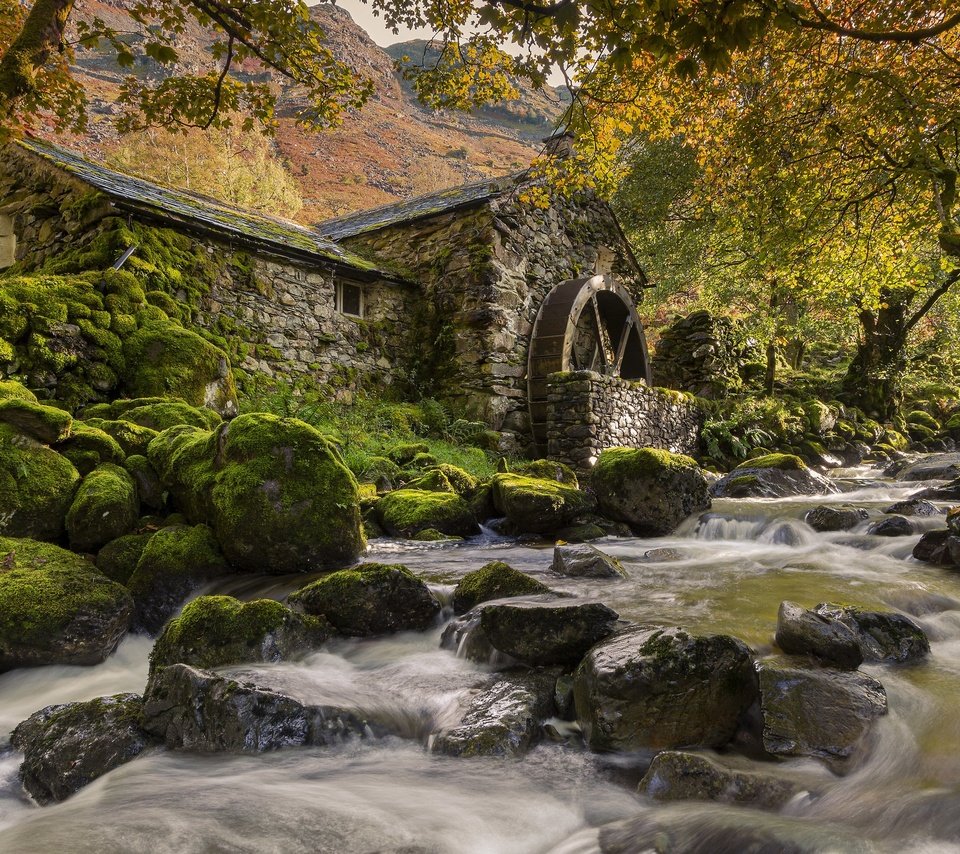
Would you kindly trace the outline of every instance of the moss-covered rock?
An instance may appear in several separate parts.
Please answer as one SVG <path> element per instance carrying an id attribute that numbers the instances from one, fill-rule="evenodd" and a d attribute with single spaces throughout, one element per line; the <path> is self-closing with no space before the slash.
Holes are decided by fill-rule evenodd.
<path id="1" fill-rule="evenodd" d="M 797 456 L 790 454 L 771 454 L 754 460 L 746 461 L 712 485 L 709 490 L 714 497 L 737 498 L 772 498 L 802 495 L 822 495 L 836 493 L 838 489 L 834 483 L 810 468 Z"/>
<path id="2" fill-rule="evenodd" d="M 302 572 L 351 562 L 365 547 L 357 482 L 324 436 L 303 421 L 264 414 L 249 414 L 238 417 L 212 433 L 181 426 L 163 432 L 150 444 L 149 457 L 162 482 L 191 521 L 207 521 L 213 528 L 229 561 L 240 569 L 272 573 Z"/>
<path id="3" fill-rule="evenodd" d="M 11 736 L 12 745 L 26 755 L 20 769 L 20 776 L 26 790 L 40 804 L 62 801 L 101 776 L 135 758 L 155 743 L 152 737 L 141 729 L 142 701 L 136 694 L 119 694 L 87 701 L 49 706 L 35 713 L 16 727 Z"/>
<path id="4" fill-rule="evenodd" d="M 150 660 L 151 670 L 179 662 L 202 668 L 211 668 L 248 662 L 273 662 L 292 659 L 320 646 L 333 635 L 333 629 L 324 618 L 294 612 L 277 601 L 266 599 L 244 602 L 228 596 L 202 596 L 187 605 L 180 615 L 166 624 L 153 649 Z"/>
<path id="5" fill-rule="evenodd" d="M 16 397 L 0 400 L 0 424 L 9 424 L 20 433 L 45 444 L 53 444 L 66 438 L 70 435 L 72 420 L 70 414 L 60 409 Z"/>
<path id="6" fill-rule="evenodd" d="M 506 518 L 510 526 L 518 532 L 541 533 L 551 533 L 568 525 L 578 516 L 596 509 L 596 500 L 590 495 L 574 487 L 551 480 L 546 480 L 507 472 L 495 475 L 492 481 L 492 500 L 496 511 Z"/>
<path id="7" fill-rule="evenodd" d="M 103 431 L 116 441 L 121 448 L 125 456 L 136 455 L 145 455 L 150 442 L 157 436 L 159 431 L 143 426 L 128 420 L 120 420 L 88 419 L 86 423 Z"/>
<path id="8" fill-rule="evenodd" d="M 503 561 L 492 561 L 479 569 L 468 573 L 458 582 L 453 594 L 453 611 L 458 614 L 467 612 L 482 602 L 503 598 L 550 593 L 550 588 L 528 575 L 513 568 Z"/>
<path id="9" fill-rule="evenodd" d="M 377 503 L 376 510 L 381 525 L 391 536 L 412 537 L 424 530 L 432 529 L 448 535 L 467 537 L 479 533 L 479 527 L 467 503 L 454 492 L 437 492 L 412 489 L 401 489 L 384 495 Z"/>
<path id="10" fill-rule="evenodd" d="M 426 529 L 414 535 L 411 539 L 422 542 L 458 542 L 462 541 L 462 537 L 448 535 L 434 529 Z"/>
<path id="11" fill-rule="evenodd" d="M 37 402 L 36 395 L 20 383 L 12 380 L 0 380 L 0 400 L 5 400 L 13 398 L 33 402 Z"/>
<path id="12" fill-rule="evenodd" d="M 72 462 L 81 474 L 86 475 L 102 463 L 123 464 L 125 455 L 119 444 L 103 430 L 80 421 L 74 421 L 70 437 L 56 445 L 56 450 Z"/>
<path id="13" fill-rule="evenodd" d="M 138 495 L 142 506 L 155 510 L 162 510 L 166 505 L 166 493 L 155 470 L 146 457 L 139 455 L 132 455 L 125 460 L 123 465 L 136 483 Z"/>
<path id="14" fill-rule="evenodd" d="M 332 573 L 306 586 L 289 597 L 289 602 L 309 614 L 325 617 L 341 633 L 352 636 L 367 636 L 409 630 L 425 630 L 433 624 L 441 609 L 440 603 L 427 586 L 404 566 L 372 563 Z"/>
<path id="15" fill-rule="evenodd" d="M 139 515 L 139 503 L 133 478 L 121 467 L 107 463 L 96 468 L 83 479 L 66 517 L 66 527 L 72 549 L 80 551 L 94 551 L 109 542 L 131 531 L 135 525 Z"/>
<path id="16" fill-rule="evenodd" d="M 735 467 L 734 471 L 740 471 L 750 469 L 775 469 L 787 471 L 800 471 L 807 468 L 806 463 L 798 456 L 790 454 L 773 453 L 751 459 Z"/>
<path id="17" fill-rule="evenodd" d="M 208 430 L 217 427 L 223 419 L 211 409 L 193 406 L 180 398 L 169 398 L 142 398 L 127 400 L 119 400 L 107 406 L 89 407 L 84 413 L 84 417 L 96 417 L 108 420 L 124 420 L 159 432 L 175 426 L 186 425 Z"/>
<path id="18" fill-rule="evenodd" d="M 542 459 L 518 463 L 510 468 L 514 473 L 546 480 L 553 480 L 575 488 L 579 488 L 579 482 L 575 472 L 571 467 L 559 461 Z"/>
<path id="19" fill-rule="evenodd" d="M 707 480 L 693 458 L 654 448 L 611 448 L 601 452 L 591 476 L 591 481 L 602 514 L 609 518 L 626 523 L 640 536 L 661 536 L 669 534 L 690 514 L 710 508 Z"/>
<path id="20" fill-rule="evenodd" d="M 0 537 L 0 672 L 15 668 L 53 664 L 74 664 L 89 665 L 99 663 L 112 653 L 131 624 L 132 603 L 126 590 L 97 571 L 95 567 L 78 555 L 53 545 L 32 540 Z"/>
<path id="21" fill-rule="evenodd" d="M 421 476 L 413 480 L 406 484 L 406 489 L 439 492 L 454 493 L 455 491 L 449 480 L 443 472 L 436 468 L 430 470 Z"/>
<path id="22" fill-rule="evenodd" d="M 133 574 L 147 544 L 153 535 L 153 532 L 127 534 L 111 541 L 102 547 L 97 554 L 95 562 L 98 570 L 113 581 L 126 585 Z"/>
<path id="23" fill-rule="evenodd" d="M 135 605 L 134 627 L 149 633 L 156 633 L 182 602 L 203 583 L 227 574 L 231 571 L 210 528 L 202 524 L 196 526 L 172 525 L 157 531 L 147 544 L 128 583 Z"/>
<path id="24" fill-rule="evenodd" d="M 63 535 L 65 519 L 80 481 L 80 474 L 69 460 L 42 444 L 22 435 L 10 425 L 0 425 L 0 534 L 46 540 L 57 540 Z"/>
<path id="25" fill-rule="evenodd" d="M 388 450 L 388 456 L 393 462 L 399 466 L 404 466 L 409 465 L 414 458 L 420 454 L 427 454 L 429 451 L 429 446 L 425 443 L 420 442 L 418 443 L 402 443 L 394 446 Z"/>
<path id="26" fill-rule="evenodd" d="M 227 354 L 194 332 L 168 322 L 158 322 L 144 325 L 124 342 L 125 371 L 122 378 L 127 392 L 136 397 L 159 396 L 169 395 L 180 398 L 195 406 L 205 406 L 223 416 L 231 416 L 237 413 L 236 391 Z"/>

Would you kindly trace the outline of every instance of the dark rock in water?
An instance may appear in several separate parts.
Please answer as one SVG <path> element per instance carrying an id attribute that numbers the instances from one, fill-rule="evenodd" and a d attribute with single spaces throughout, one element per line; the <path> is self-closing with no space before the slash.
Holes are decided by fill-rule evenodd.
<path id="1" fill-rule="evenodd" d="M 953 567 L 960 566 L 960 537 L 953 534 L 947 529 L 932 531 L 925 533 L 914 548 L 912 556 L 918 560 L 946 567 Z"/>
<path id="2" fill-rule="evenodd" d="M 178 663 L 158 670 L 150 680 L 144 697 L 143 726 L 146 731 L 160 739 L 170 748 L 202 752 L 258 752 L 292 746 L 337 744 L 347 738 L 382 734 L 351 711 L 334 707 L 305 705 L 294 699 L 271 690 Z"/>
<path id="3" fill-rule="evenodd" d="M 780 649 L 789 654 L 811 654 L 824 661 L 842 668 L 855 669 L 861 664 L 863 657 L 855 632 L 843 622 L 826 615 L 805 609 L 795 603 L 784 601 L 779 607 L 776 637 L 776 642 Z"/>
<path id="4" fill-rule="evenodd" d="M 834 825 L 753 810 L 715 808 L 692 811 L 689 804 L 660 806 L 656 811 L 648 811 L 629 819 L 602 827 L 599 833 L 599 846 L 602 854 L 649 854 L 652 850 L 662 854 L 821 854 L 840 850 L 846 854 L 877 854 L 878 849 L 861 837 Z"/>
<path id="5" fill-rule="evenodd" d="M 854 633 L 865 661 L 895 663 L 902 663 L 917 660 L 926 656 L 930 651 L 929 642 L 922 628 L 907 616 L 898 613 L 867 611 L 851 606 L 822 603 L 815 608 L 815 613 L 848 628 Z"/>
<path id="6" fill-rule="evenodd" d="M 657 754 L 638 786 L 638 793 L 658 801 L 705 800 L 751 805 L 767 809 L 779 809 L 800 790 L 796 784 L 769 774 L 738 770 L 726 767 L 714 758 L 706 755 L 679 751 L 664 751 Z"/>
<path id="7" fill-rule="evenodd" d="M 688 515 L 710 508 L 707 480 L 693 458 L 654 448 L 611 448 L 601 452 L 590 478 L 601 512 L 609 518 L 627 523 L 638 536 L 662 536 L 672 533 Z"/>
<path id="8" fill-rule="evenodd" d="M 126 589 L 97 571 L 93 565 L 78 555 L 50 544 L 27 539 L 0 537 L 0 673 L 10 669 L 56 664 L 89 665 L 99 664 L 113 652 L 130 627 L 134 604 Z"/>
<path id="9" fill-rule="evenodd" d="M 482 604 L 448 623 L 441 636 L 441 648 L 455 652 L 457 656 L 483 664 L 493 665 L 501 669 L 519 664 L 515 659 L 495 649 L 483 630 L 481 624 L 481 614 L 486 605 Z"/>
<path id="10" fill-rule="evenodd" d="M 934 505 L 930 502 L 923 499 L 915 498 L 912 498 L 897 502 L 886 508 L 883 512 L 886 514 L 895 514 L 907 517 L 929 517 L 941 515 L 941 511 Z"/>
<path id="11" fill-rule="evenodd" d="M 297 613 L 276 601 L 267 599 L 243 602 L 228 596 L 202 596 L 187 605 L 179 616 L 166 624 L 152 651 L 150 659 L 151 669 L 182 662 L 202 669 L 249 662 L 275 662 L 296 657 L 320 646 L 334 634 L 332 626 L 323 618 Z"/>
<path id="12" fill-rule="evenodd" d="M 548 587 L 530 576 L 515 569 L 501 561 L 492 561 L 479 569 L 466 574 L 460 581 L 454 591 L 452 601 L 454 612 L 458 614 L 471 610 L 481 602 L 524 595 L 536 595 L 550 592 Z"/>
<path id="13" fill-rule="evenodd" d="M 908 536 L 915 533 L 914 528 L 910 521 L 905 517 L 897 515 L 892 515 L 873 523 L 869 526 L 866 533 L 875 536 L 889 537 Z"/>
<path id="14" fill-rule="evenodd" d="M 682 629 L 636 626 L 619 633 L 591 649 L 575 673 L 574 691 L 577 716 L 588 745 L 595 750 L 630 750 L 700 746 L 721 747 L 733 736 L 742 714 L 756 699 L 757 683 L 749 648 L 739 639 L 723 635 L 693 636 Z"/>
<path id="15" fill-rule="evenodd" d="M 834 771 L 842 771 L 861 749 L 874 720 L 887 712 L 886 694 L 880 682 L 859 672 L 845 672 L 827 668 L 810 670 L 785 659 L 768 659 L 758 663 L 764 748 L 771 754 L 783 756 L 810 756 L 825 760 Z"/>
<path id="16" fill-rule="evenodd" d="M 821 505 L 807 512 L 803 520 L 811 527 L 818 532 L 833 532 L 850 530 L 868 518 L 867 510 L 850 506 L 836 507 Z"/>
<path id="17" fill-rule="evenodd" d="M 536 666 L 564 665 L 575 666 L 592 646 L 612 634 L 617 625 L 618 614 L 603 604 L 560 601 L 548 603 L 526 602 L 489 604 L 480 611 L 480 625 L 486 637 L 495 649 L 529 665 Z"/>
<path id="18" fill-rule="evenodd" d="M 910 497 L 913 499 L 925 499 L 935 501 L 951 501 L 960 500 L 960 478 L 956 478 L 948 483 L 938 487 L 929 487 L 921 490 L 915 493 Z"/>
<path id="19" fill-rule="evenodd" d="M 429 628 L 441 611 L 441 604 L 425 584 L 404 566 L 370 563 L 347 570 L 342 570 L 323 577 L 291 595 L 288 601 L 309 614 L 323 616 L 341 633 L 352 636 L 366 636 L 411 630 L 418 631 Z"/>
<path id="20" fill-rule="evenodd" d="M 462 757 L 485 756 L 515 757 L 523 755 L 540 739 L 543 720 L 554 713 L 554 693 L 558 670 L 506 673 L 491 685 L 473 696 L 460 721 L 455 727 L 440 732 L 431 743 L 431 750 L 436 753 Z"/>
<path id="21" fill-rule="evenodd" d="M 560 544 L 555 547 L 551 570 L 557 574 L 572 577 L 601 578 L 623 578 L 627 575 L 619 560 L 588 544 Z"/>
<path id="22" fill-rule="evenodd" d="M 951 480 L 960 476 L 960 453 L 942 453 L 925 457 L 902 468 L 896 475 L 898 481 Z"/>
<path id="23" fill-rule="evenodd" d="M 714 497 L 733 498 L 778 498 L 805 495 L 821 495 L 838 493 L 838 488 L 833 482 L 808 467 L 798 457 L 784 454 L 772 454 L 743 463 L 711 486 L 711 493 Z"/>
<path id="24" fill-rule="evenodd" d="M 143 701 L 137 694 L 119 694 L 89 701 L 49 706 L 35 713 L 15 728 L 11 737 L 12 746 L 26 754 L 20 769 L 20 777 L 28 793 L 40 804 L 64 800 L 101 776 L 135 758 L 157 742 L 139 726 Z"/>
<path id="25" fill-rule="evenodd" d="M 229 574 L 231 570 L 210 527 L 201 524 L 196 526 L 170 525 L 155 533 L 147 543 L 127 584 L 135 603 L 134 628 L 155 635 L 185 599 L 203 584 L 213 579 Z"/>

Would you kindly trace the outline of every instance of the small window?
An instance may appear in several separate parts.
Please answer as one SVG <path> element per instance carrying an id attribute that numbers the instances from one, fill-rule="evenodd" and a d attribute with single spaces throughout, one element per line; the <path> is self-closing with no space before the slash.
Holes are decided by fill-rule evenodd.
<path id="1" fill-rule="evenodd" d="M 13 222 L 10 216 L 0 215 L 0 269 L 4 269 L 14 264 L 16 260 L 16 253 L 17 239 L 13 227 Z"/>
<path id="2" fill-rule="evenodd" d="M 343 314 L 359 317 L 363 316 L 363 290 L 359 285 L 343 282 L 338 282 L 336 292 L 337 311 Z"/>

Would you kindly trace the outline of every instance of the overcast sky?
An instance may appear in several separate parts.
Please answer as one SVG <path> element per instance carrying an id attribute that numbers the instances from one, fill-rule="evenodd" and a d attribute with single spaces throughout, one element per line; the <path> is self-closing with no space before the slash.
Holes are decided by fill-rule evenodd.
<path id="1" fill-rule="evenodd" d="M 410 39 L 417 38 L 430 38 L 434 33 L 428 29 L 416 30 L 406 29 L 395 35 L 384 23 L 382 18 L 375 17 L 369 5 L 358 0 L 337 0 L 337 5 L 347 10 L 355 22 L 365 29 L 370 36 L 378 45 L 385 46 Z M 314 5 L 320 0 L 308 0 L 310 5 Z"/>

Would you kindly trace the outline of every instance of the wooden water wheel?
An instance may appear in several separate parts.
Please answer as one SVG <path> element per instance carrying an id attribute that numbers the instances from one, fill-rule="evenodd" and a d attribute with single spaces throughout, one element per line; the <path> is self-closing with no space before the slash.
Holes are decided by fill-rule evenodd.
<path id="1" fill-rule="evenodd" d="M 547 377 L 554 372 L 588 370 L 610 376 L 650 382 L 646 343 L 642 327 L 631 295 L 610 276 L 597 275 L 561 283 L 550 291 L 539 309 L 532 332 L 528 357 L 528 403 L 534 438 L 542 453 L 546 451 Z"/>

